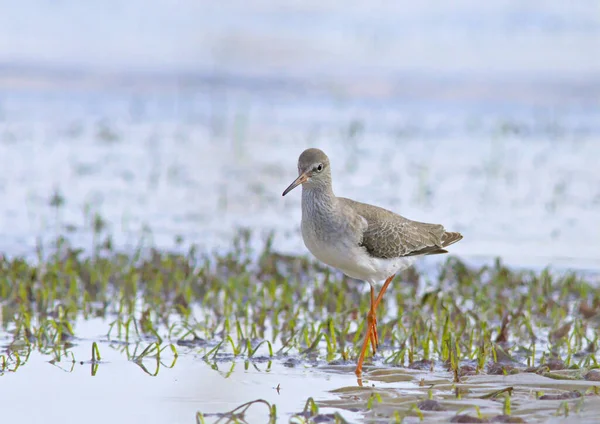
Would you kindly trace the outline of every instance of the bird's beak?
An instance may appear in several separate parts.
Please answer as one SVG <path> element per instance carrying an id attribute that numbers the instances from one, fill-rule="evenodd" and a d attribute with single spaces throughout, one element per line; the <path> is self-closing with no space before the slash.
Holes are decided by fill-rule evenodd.
<path id="1" fill-rule="evenodd" d="M 307 172 L 303 173 L 286 188 L 282 195 L 283 196 L 284 196 L 296 187 L 301 184 L 307 181 L 309 177 L 308 178 Z"/>

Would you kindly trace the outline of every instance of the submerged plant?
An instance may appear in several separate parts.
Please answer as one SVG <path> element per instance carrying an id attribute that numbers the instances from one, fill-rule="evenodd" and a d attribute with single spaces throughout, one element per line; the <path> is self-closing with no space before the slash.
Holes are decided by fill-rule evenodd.
<path id="1" fill-rule="evenodd" d="M 90 341 L 92 375 L 109 347 L 120 352 L 149 375 L 156 375 L 159 370 L 176 366 L 178 355 L 192 352 L 214 369 L 225 368 L 224 377 L 230 375 L 238 359 L 247 367 L 280 361 L 288 366 L 343 366 L 357 355 L 369 302 L 361 293 L 362 285 L 302 257 L 290 257 L 273 251 L 270 237 L 260 251 L 253 248 L 250 232 L 240 232 L 228 253 L 202 254 L 194 246 L 182 254 L 141 247 L 126 254 L 103 242 L 88 255 L 61 237 L 50 249 L 43 248 L 37 262 L 0 256 L 0 287 L 2 330 L 10 340 L 0 353 L 0 373 L 15 372 L 25 366 L 31 350 L 48 355 L 52 364 L 72 370 L 74 362 L 89 361 L 89 357 L 75 358 L 70 348 L 83 342 L 77 338 L 81 320 L 97 320 L 105 325 L 107 340 Z M 435 273 L 410 270 L 397 277 L 392 289 L 395 295 L 382 300 L 379 322 L 380 352 L 372 361 L 371 369 L 405 367 L 427 373 L 443 371 L 454 384 L 453 393 L 459 399 L 466 395 L 461 386 L 472 374 L 507 375 L 529 371 L 554 379 L 582 379 L 589 369 L 598 367 L 598 311 L 600 292 L 592 283 L 572 273 L 563 274 L 509 269 L 499 261 L 476 269 L 451 256 Z M 505 416 L 520 407 L 511 401 L 506 388 L 493 395 L 504 401 Z M 390 418 L 429 413 L 408 405 L 400 413 L 389 412 Z M 364 399 L 365 410 L 382 408 L 379 398 Z M 221 361 L 232 362 L 223 368 Z"/>

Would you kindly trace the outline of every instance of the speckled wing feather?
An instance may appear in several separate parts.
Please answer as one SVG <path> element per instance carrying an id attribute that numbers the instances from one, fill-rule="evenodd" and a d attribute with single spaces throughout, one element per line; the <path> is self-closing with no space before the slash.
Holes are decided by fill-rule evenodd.
<path id="1" fill-rule="evenodd" d="M 455 232 L 446 232 L 442 225 L 425 223 L 410 220 L 385 209 L 344 198 L 337 198 L 342 204 L 351 209 L 366 220 L 368 225 L 364 232 L 361 244 L 371 256 L 386 259 L 407 256 L 447 253 L 444 248 L 462 239 L 462 234 Z"/>

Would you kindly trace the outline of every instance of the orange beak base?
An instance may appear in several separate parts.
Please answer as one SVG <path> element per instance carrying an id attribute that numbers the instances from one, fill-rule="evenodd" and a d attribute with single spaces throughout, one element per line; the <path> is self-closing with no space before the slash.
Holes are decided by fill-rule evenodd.
<path id="1" fill-rule="evenodd" d="M 283 193 L 282 196 L 284 196 L 292 190 L 298 186 L 302 184 L 307 181 L 309 177 L 306 173 L 303 173 L 286 188 Z"/>

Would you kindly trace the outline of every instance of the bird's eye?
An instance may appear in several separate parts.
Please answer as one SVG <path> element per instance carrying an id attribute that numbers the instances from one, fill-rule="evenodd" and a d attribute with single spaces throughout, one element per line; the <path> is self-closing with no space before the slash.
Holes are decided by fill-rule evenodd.
<path id="1" fill-rule="evenodd" d="M 317 171 L 319 172 L 323 170 L 323 165 L 321 164 L 319 164 L 316 168 Z"/>

